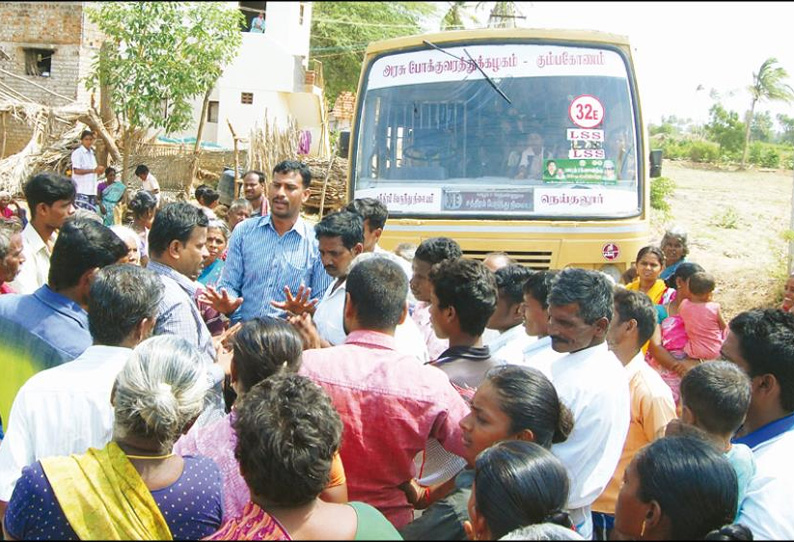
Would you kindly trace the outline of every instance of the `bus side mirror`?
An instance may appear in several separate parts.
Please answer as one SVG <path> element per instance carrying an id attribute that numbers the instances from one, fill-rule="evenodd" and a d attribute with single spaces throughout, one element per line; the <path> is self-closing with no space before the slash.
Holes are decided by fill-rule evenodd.
<path id="1" fill-rule="evenodd" d="M 350 142 L 350 130 L 343 130 L 345 131 L 340 131 L 339 135 L 337 155 L 343 158 L 348 158 L 349 154 Z"/>
<path id="2" fill-rule="evenodd" d="M 661 177 L 662 173 L 662 150 L 651 150 L 650 155 L 650 177 L 652 178 Z"/>

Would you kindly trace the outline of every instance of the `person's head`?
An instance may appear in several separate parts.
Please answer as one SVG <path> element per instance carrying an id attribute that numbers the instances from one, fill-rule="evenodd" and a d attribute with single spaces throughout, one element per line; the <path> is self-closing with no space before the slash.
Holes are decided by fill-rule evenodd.
<path id="1" fill-rule="evenodd" d="M 32 177 L 24 186 L 23 191 L 31 213 L 31 221 L 51 228 L 58 229 L 63 225 L 64 221 L 75 213 L 74 201 L 76 196 L 76 189 L 74 183 L 67 177 L 54 173 L 41 173 Z"/>
<path id="2" fill-rule="evenodd" d="M 653 284 L 659 277 L 665 266 L 665 256 L 661 249 L 653 245 L 649 245 L 640 249 L 635 260 L 635 266 L 637 270 L 637 274 L 640 281 L 649 284 Z"/>
<path id="3" fill-rule="evenodd" d="M 10 192 L 9 192 L 5 190 L 0 190 L 0 209 L 5 209 L 10 203 L 12 199 L 11 196 Z"/>
<path id="4" fill-rule="evenodd" d="M 344 210 L 327 215 L 315 225 L 315 235 L 318 241 L 318 248 L 324 269 L 332 278 L 344 278 L 347 274 L 353 259 L 364 251 L 364 226 L 362 216 L 357 213 Z"/>
<path id="5" fill-rule="evenodd" d="M 537 132 L 533 131 L 528 133 L 526 139 L 526 143 L 528 147 L 533 149 L 537 154 L 543 146 L 543 137 Z"/>
<path id="6" fill-rule="evenodd" d="M 551 283 L 557 272 L 552 270 L 541 270 L 530 275 L 525 282 L 522 289 L 524 308 L 524 324 L 526 333 L 530 336 L 545 337 L 548 333 L 548 294 L 551 287 Z"/>
<path id="7" fill-rule="evenodd" d="M 546 167 L 548 175 L 552 177 L 556 175 L 557 171 L 557 165 L 555 161 L 550 159 L 547 163 Z"/>
<path id="8" fill-rule="evenodd" d="M 238 397 L 245 394 L 256 384 L 276 374 L 297 372 L 300 366 L 302 351 L 302 340 L 295 328 L 284 320 L 267 317 L 246 321 L 232 339 L 233 358 L 231 364 L 231 379 Z"/>
<path id="9" fill-rule="evenodd" d="M 519 262 L 510 257 L 508 253 L 501 251 L 487 253 L 483 259 L 483 264 L 493 272 L 510 265 L 515 265 Z"/>
<path id="10" fill-rule="evenodd" d="M 236 409 L 237 415 L 233 424 L 237 439 L 235 454 L 240 466 L 240 471 L 254 499 L 266 506 L 293 508 L 308 504 L 317 498 L 329 482 L 333 458 L 340 445 L 343 425 L 339 415 L 328 395 L 307 377 L 295 374 L 282 374 L 270 377 L 253 386 L 245 395 Z"/>
<path id="11" fill-rule="evenodd" d="M 207 240 L 207 229 L 209 221 L 205 213 L 199 208 L 185 202 L 174 202 L 166 205 L 157 213 L 148 236 L 150 254 L 152 259 L 170 267 L 192 280 L 196 280 L 201 270 L 204 261 L 209 254 L 206 244 Z"/>
<path id="12" fill-rule="evenodd" d="M 21 265 L 25 262 L 25 257 L 23 253 L 23 241 L 19 226 L 15 223 L 5 223 L 0 225 L 0 285 L 4 282 L 11 282 L 19 273 L 21 269 Z"/>
<path id="13" fill-rule="evenodd" d="M 476 460 L 473 486 L 468 505 L 470 521 L 464 522 L 465 529 L 471 540 L 495 540 L 522 526 L 543 523 L 557 523 L 572 529 L 572 524 L 564 510 L 568 497 L 570 483 L 566 469 L 562 462 L 549 451 L 532 442 L 510 441 L 496 444 L 480 453 Z"/>
<path id="14" fill-rule="evenodd" d="M 732 523 L 737 511 L 738 483 L 736 474 L 728 459 L 707 441 L 690 435 L 676 435 L 659 439 L 643 448 L 636 454 L 626 470 L 616 505 L 614 531 L 622 539 L 630 540 L 642 538 L 650 540 L 693 540 L 702 539 L 713 530 Z"/>
<path id="15" fill-rule="evenodd" d="M 144 181 L 147 179 L 149 172 L 149 168 L 145 165 L 142 164 L 137 166 L 134 172 L 135 176 Z"/>
<path id="16" fill-rule="evenodd" d="M 311 174 L 309 167 L 301 162 L 286 160 L 276 165 L 273 171 L 273 178 L 269 186 L 268 194 L 271 217 L 289 221 L 297 220 L 302 206 L 308 199 L 310 194 Z"/>
<path id="17" fill-rule="evenodd" d="M 117 172 L 115 168 L 111 167 L 107 167 L 105 170 L 105 174 L 108 184 L 115 182 L 117 174 Z"/>
<path id="18" fill-rule="evenodd" d="M 784 286 L 783 310 L 791 310 L 794 305 L 794 274 L 791 274 L 787 279 Z"/>
<path id="19" fill-rule="evenodd" d="M 689 252 L 687 240 L 687 232 L 683 229 L 679 227 L 672 227 L 667 229 L 661 241 L 660 246 L 666 257 L 666 264 L 669 266 L 674 264 L 683 258 L 687 256 Z"/>
<path id="20" fill-rule="evenodd" d="M 603 343 L 613 314 L 613 286 L 609 279 L 601 272 L 576 268 L 566 268 L 558 273 L 552 283 L 548 298 L 549 308 L 548 332 L 552 340 L 552 347 L 555 351 L 571 353 Z"/>
<path id="21" fill-rule="evenodd" d="M 215 219 L 209 221 L 207 228 L 206 244 L 208 255 L 203 263 L 205 267 L 213 263 L 219 257 L 221 257 L 227 245 L 231 233 L 226 223 L 221 220 Z"/>
<path id="22" fill-rule="evenodd" d="M 112 231 L 102 224 L 90 219 L 74 218 L 64 223 L 53 248 L 48 279 L 48 284 L 51 289 L 57 292 L 71 291 L 73 299 L 82 306 L 87 306 L 90 293 L 90 287 L 99 269 L 126 259 L 128 251 L 126 244 Z"/>
<path id="23" fill-rule="evenodd" d="M 385 204 L 374 198 L 358 198 L 350 202 L 346 208 L 349 211 L 357 213 L 362 216 L 364 223 L 364 252 L 371 252 L 375 249 L 385 227 L 386 221 L 388 217 L 388 210 Z"/>
<path id="24" fill-rule="evenodd" d="M 144 190 L 140 190 L 133 196 L 128 204 L 128 207 L 132 213 L 133 221 L 146 228 L 151 228 L 156 213 L 157 201 L 154 195 L 149 192 Z"/>
<path id="25" fill-rule="evenodd" d="M 696 263 L 690 262 L 681 262 L 678 266 L 673 274 L 669 276 L 666 281 L 666 285 L 671 288 L 675 288 L 677 292 L 677 297 L 683 299 L 689 298 L 691 294 L 688 287 L 688 283 L 691 276 L 698 272 L 703 272 L 705 271 L 703 267 Z"/>
<path id="26" fill-rule="evenodd" d="M 531 441 L 548 449 L 555 443 L 565 442 L 573 427 L 572 414 L 562 402 L 550 380 L 537 369 L 512 365 L 493 367 L 486 375 L 486 379 L 478 388 L 473 398 L 470 413 L 460 421 L 465 452 L 464 457 L 469 465 L 474 465 L 474 460 L 480 452 L 497 442 L 504 440 L 522 440 Z"/>
<path id="27" fill-rule="evenodd" d="M 690 277 L 688 283 L 688 288 L 693 300 L 704 302 L 711 300 L 714 291 L 716 287 L 716 280 L 710 273 L 704 272 L 697 272 Z"/>
<path id="28" fill-rule="evenodd" d="M 128 249 L 127 258 L 120 263 L 130 263 L 136 265 L 140 265 L 139 237 L 136 232 L 127 226 L 119 225 L 114 225 L 109 227 L 124 242 Z"/>
<path id="29" fill-rule="evenodd" d="M 208 185 L 201 185 L 195 189 L 195 196 L 198 203 L 203 206 L 211 209 L 217 206 L 220 197 L 220 193 Z"/>
<path id="30" fill-rule="evenodd" d="M 93 143 L 95 139 L 94 133 L 90 130 L 85 130 L 81 132 L 80 139 L 81 144 L 86 148 L 90 148 Z"/>
<path id="31" fill-rule="evenodd" d="M 621 360 L 633 358 L 654 333 L 657 322 L 657 314 L 652 301 L 646 294 L 638 291 L 633 291 L 620 287 L 614 287 L 614 315 L 607 333 L 607 340 L 610 350 L 616 353 Z"/>
<path id="32" fill-rule="evenodd" d="M 253 209 L 249 201 L 244 198 L 239 198 L 232 201 L 227 213 L 226 220 L 227 224 L 232 231 L 241 222 L 251 216 Z"/>
<path id="33" fill-rule="evenodd" d="M 359 255 L 349 271 L 346 283 L 346 299 L 344 313 L 344 331 L 348 333 L 356 329 L 363 329 L 392 332 L 397 325 L 403 322 L 407 314 L 406 296 L 407 292 L 407 279 L 403 270 L 397 263 L 388 258 L 368 253 Z"/>
<path id="34" fill-rule="evenodd" d="M 475 337 L 481 336 L 496 307 L 497 295 L 496 281 L 492 272 L 477 260 L 461 258 L 454 260 L 446 260 L 434 266 L 429 274 L 432 285 L 430 317 L 433 328 L 438 337 L 444 339 L 459 334 Z"/>
<path id="35" fill-rule="evenodd" d="M 266 184 L 266 178 L 263 172 L 256 170 L 250 170 L 243 175 L 243 195 L 245 200 L 248 201 L 250 205 L 254 205 L 250 202 L 259 202 L 264 195 Z"/>
<path id="36" fill-rule="evenodd" d="M 129 264 L 114 264 L 99 270 L 91 286 L 88 307 L 89 329 L 96 345 L 133 347 L 148 337 L 154 328 L 158 305 L 162 297 L 164 287 L 158 277 L 153 271 Z"/>
<path id="37" fill-rule="evenodd" d="M 555 523 L 542 523 L 520 527 L 499 538 L 500 541 L 523 541 L 527 540 L 544 541 L 580 541 L 584 540 L 576 531 L 568 527 L 564 527 Z"/>
<path id="38" fill-rule="evenodd" d="M 395 247 L 394 252 L 397 255 L 401 257 L 410 263 L 413 261 L 417 247 L 418 246 L 412 243 L 404 242 L 405 243 L 400 243 Z"/>
<path id="39" fill-rule="evenodd" d="M 498 295 L 495 309 L 487 324 L 488 328 L 503 332 L 517 325 L 521 324 L 524 318 L 523 293 L 523 287 L 527 280 L 534 272 L 527 267 L 517 264 L 513 264 L 497 270 L 494 274 L 496 282 Z"/>
<path id="40" fill-rule="evenodd" d="M 638 276 L 638 274 L 636 266 L 630 266 L 621 274 L 620 283 L 624 285 L 627 285 L 634 281 Z"/>
<path id="41" fill-rule="evenodd" d="M 185 339 L 172 335 L 159 335 L 145 340 L 135 347 L 129 359 L 116 379 L 111 398 L 115 415 L 113 438 L 118 442 L 132 437 L 138 442 L 147 441 L 154 452 L 169 453 L 178 437 L 188 430 L 204 408 L 207 389 L 207 377 L 201 353 Z"/>
<path id="42" fill-rule="evenodd" d="M 682 421 L 695 426 L 710 434 L 729 439 L 744 422 L 751 399 L 751 383 L 748 375 L 733 363 L 724 361 L 714 361 L 694 366 L 682 379 L 680 387 L 681 406 L 682 410 L 681 417 Z"/>
<path id="43" fill-rule="evenodd" d="M 422 241 L 417 248 L 412 263 L 412 277 L 410 281 L 411 292 L 418 301 L 429 303 L 432 289 L 429 277 L 432 266 L 442 261 L 450 259 L 457 259 L 462 257 L 462 251 L 458 243 L 451 238 L 443 237 L 435 237 Z"/>
<path id="44" fill-rule="evenodd" d="M 749 410 L 756 418 L 769 418 L 771 414 L 781 411 L 788 413 L 794 412 L 794 314 L 775 309 L 760 310 L 757 309 L 740 313 L 728 323 L 729 330 L 721 350 L 722 357 L 736 364 L 752 379 L 752 395 Z"/>

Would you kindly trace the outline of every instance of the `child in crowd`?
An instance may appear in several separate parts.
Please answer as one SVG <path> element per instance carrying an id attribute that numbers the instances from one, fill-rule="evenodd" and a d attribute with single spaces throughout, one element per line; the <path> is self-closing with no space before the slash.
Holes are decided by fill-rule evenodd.
<path id="1" fill-rule="evenodd" d="M 785 284 L 784 289 L 784 297 L 781 309 L 787 312 L 794 312 L 794 274 L 791 274 L 788 278 Z"/>
<path id="2" fill-rule="evenodd" d="M 668 435 L 677 431 L 686 431 L 693 427 L 700 430 L 699 434 L 714 442 L 730 461 L 737 475 L 739 486 L 739 510 L 749 482 L 755 473 L 756 466 L 752 451 L 745 444 L 731 444 L 731 438 L 744 421 L 751 400 L 751 382 L 746 373 L 733 363 L 722 361 L 716 361 L 701 364 L 690 370 L 682 380 L 680 388 L 682 409 L 680 419 L 671 423 L 668 427 Z M 683 423 L 683 427 L 675 422 Z"/>
<path id="3" fill-rule="evenodd" d="M 692 358 L 704 360 L 712 360 L 719 357 L 725 331 L 727 325 L 722 316 L 719 304 L 711 300 L 716 283 L 714 278 L 711 274 L 704 272 L 698 272 L 691 276 L 688 284 L 691 297 L 682 301 L 679 310 L 687 334 L 688 340 L 684 348 L 685 353 Z"/>

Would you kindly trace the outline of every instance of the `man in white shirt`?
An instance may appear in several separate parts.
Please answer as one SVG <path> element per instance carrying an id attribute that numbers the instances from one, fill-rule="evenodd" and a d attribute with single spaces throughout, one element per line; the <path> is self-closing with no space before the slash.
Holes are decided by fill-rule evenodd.
<path id="1" fill-rule="evenodd" d="M 52 173 L 40 173 L 31 178 L 25 185 L 23 190 L 31 213 L 30 221 L 22 231 L 23 247 L 23 254 L 26 261 L 19 274 L 9 285 L 16 292 L 22 294 L 31 294 L 47 282 L 50 265 L 50 260 L 58 231 L 66 219 L 74 214 L 75 187 L 72 181 L 66 177 Z"/>
<path id="2" fill-rule="evenodd" d="M 81 145 L 71 153 L 72 177 L 76 187 L 77 201 L 80 207 L 97 212 L 97 176 L 105 172 L 105 167 L 97 164 L 95 153 L 92 147 L 95 137 L 93 132 L 85 129 L 80 136 Z"/>
<path id="3" fill-rule="evenodd" d="M 518 264 L 512 264 L 498 269 L 495 273 L 498 294 L 496 308 L 488 322 L 487 328 L 498 331 L 499 335 L 489 341 L 483 340 L 484 344 L 489 347 L 493 358 L 502 360 L 510 364 L 523 364 L 523 350 L 537 339 L 528 335 L 523 324 L 524 315 L 523 304 L 523 287 L 526 281 L 533 273 L 531 269 Z"/>
<path id="4" fill-rule="evenodd" d="M 562 401 L 571 411 L 574 417 L 574 429 L 566 441 L 552 446 L 552 453 L 562 461 L 568 471 L 571 484 L 567 508 L 579 534 L 588 540 L 592 535 L 591 506 L 608 484 L 620 459 L 630 422 L 630 397 L 628 376 L 624 367 L 606 343 L 606 336 L 613 313 L 613 287 L 606 275 L 596 271 L 568 268 L 559 272 L 552 282 L 548 298 L 549 310 L 548 330 L 553 349 L 566 355 L 551 365 L 551 379 Z"/>
<path id="5" fill-rule="evenodd" d="M 794 470 L 791 466 L 791 459 L 794 455 L 794 314 L 777 309 L 756 309 L 739 314 L 729 322 L 727 335 L 721 350 L 722 356 L 737 365 L 750 376 L 752 384 L 751 402 L 744 424 L 737 432 L 731 443 L 747 444 L 752 450 L 756 465 L 756 474 L 750 481 L 736 521 L 751 529 L 756 540 L 781 540 L 794 539 Z"/>
<path id="6" fill-rule="evenodd" d="M 142 189 L 151 193 L 156 199 L 158 208 L 160 207 L 161 201 L 160 186 L 155 176 L 151 173 L 146 165 L 141 164 L 136 167 L 135 174 L 140 180 L 142 184 Z"/>
<path id="7" fill-rule="evenodd" d="M 26 382 L 15 397 L 5 438 L 0 446 L 0 508 L 4 508 L 24 467 L 44 457 L 83 453 L 90 447 L 101 448 L 112 438 L 114 416 L 111 401 L 111 391 L 117 375 L 122 369 L 134 347 L 151 334 L 163 288 L 153 271 L 127 264 L 117 264 L 99 269 L 92 284 L 88 305 L 90 329 L 94 342 L 84 353 L 71 362 L 37 373 Z"/>
<path id="8" fill-rule="evenodd" d="M 552 279 L 556 276 L 556 271 L 542 270 L 531 275 L 524 283 L 523 288 L 524 331 L 528 336 L 536 339 L 524 348 L 522 365 L 537 369 L 551 379 L 551 366 L 554 361 L 568 354 L 557 352 L 552 348 L 551 339 L 548 333 L 548 295 Z"/>

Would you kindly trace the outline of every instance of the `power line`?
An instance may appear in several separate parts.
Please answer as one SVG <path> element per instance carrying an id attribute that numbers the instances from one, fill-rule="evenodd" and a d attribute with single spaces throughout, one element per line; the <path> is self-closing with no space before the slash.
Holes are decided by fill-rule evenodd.
<path id="1" fill-rule="evenodd" d="M 359 26 L 363 26 L 387 28 L 407 28 L 419 31 L 419 25 L 407 24 L 387 24 L 369 23 L 357 21 L 343 20 L 335 20 L 313 17 L 313 22 L 319 22 L 341 24 L 346 24 Z"/>

